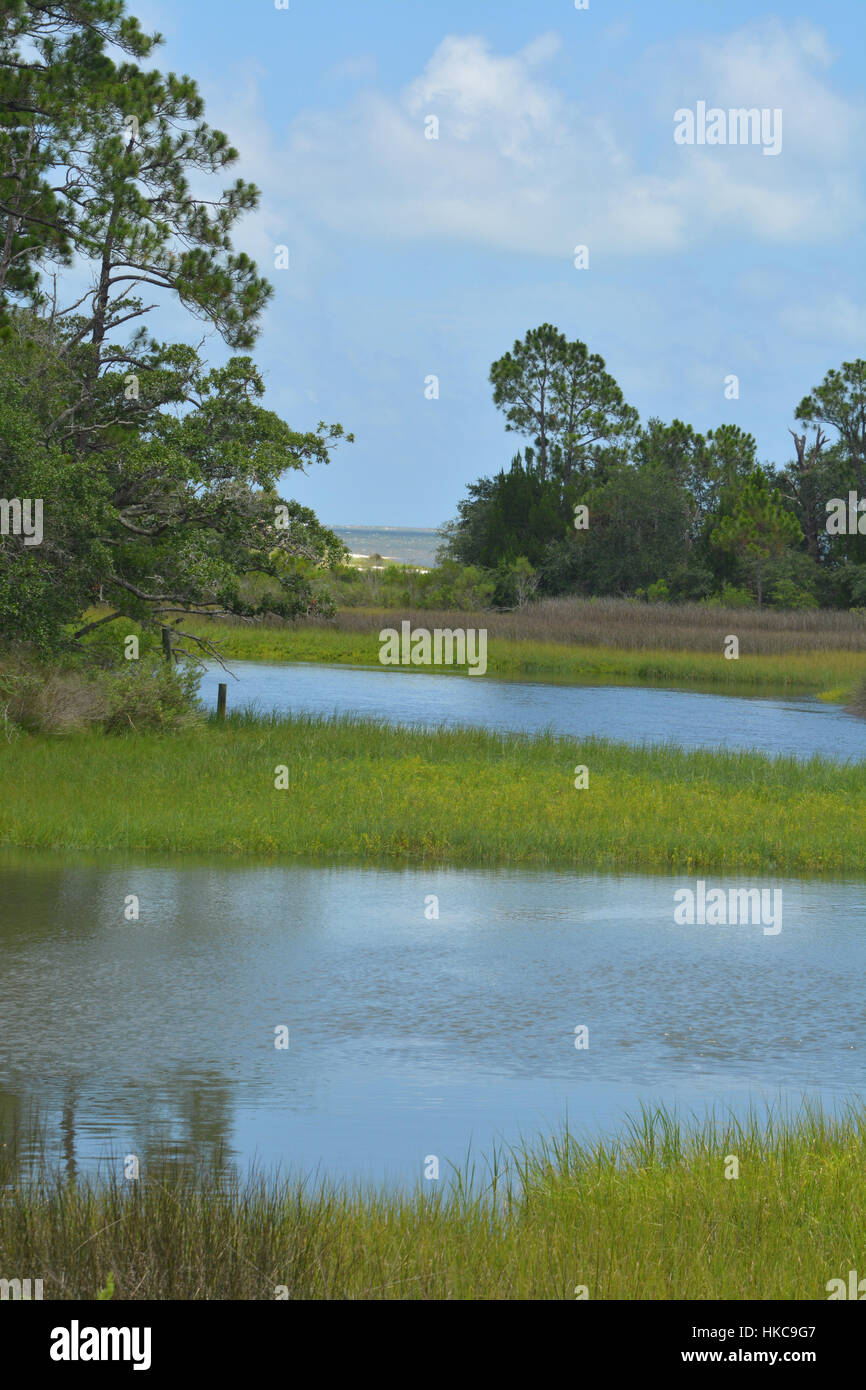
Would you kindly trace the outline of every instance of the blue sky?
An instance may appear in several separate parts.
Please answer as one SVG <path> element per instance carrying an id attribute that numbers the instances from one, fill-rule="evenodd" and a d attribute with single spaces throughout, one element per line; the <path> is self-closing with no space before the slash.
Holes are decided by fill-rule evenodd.
<path id="1" fill-rule="evenodd" d="M 205 97 L 209 123 L 225 130 L 242 154 L 236 172 L 261 186 L 262 205 L 239 229 L 236 244 L 254 255 L 276 288 L 255 354 L 267 380 L 267 404 L 299 429 L 338 420 L 357 437 L 325 468 L 287 478 L 285 489 L 330 523 L 435 526 L 453 516 L 467 483 L 507 464 L 517 444 L 490 400 L 489 365 L 530 328 L 548 320 L 601 355 L 641 417 L 683 418 L 702 431 L 729 420 L 756 434 L 761 459 L 785 462 L 796 403 L 830 368 L 865 352 L 866 319 L 863 264 L 866 6 L 859 0 L 825 0 L 821 5 L 679 0 L 622 4 L 594 0 L 581 12 L 568 0 L 516 4 L 493 0 L 291 0 L 287 12 L 268 0 L 130 0 L 129 10 L 167 38 L 156 63 L 195 76 Z M 674 111 L 707 106 L 781 109 L 783 140 L 777 157 L 751 146 L 681 146 L 673 141 Z M 171 313 L 162 323 L 163 336 L 182 336 L 183 320 Z M 573 266 L 577 244 L 589 246 L 589 270 Z M 289 270 L 273 268 L 278 245 L 289 246 Z M 425 118 L 438 117 L 439 140 L 425 140 Z M 425 399 L 425 378 L 439 377 L 439 399 Z M 739 400 L 724 397 L 729 374 L 739 377 Z M 205 350 L 214 361 L 223 355 L 218 339 Z"/>

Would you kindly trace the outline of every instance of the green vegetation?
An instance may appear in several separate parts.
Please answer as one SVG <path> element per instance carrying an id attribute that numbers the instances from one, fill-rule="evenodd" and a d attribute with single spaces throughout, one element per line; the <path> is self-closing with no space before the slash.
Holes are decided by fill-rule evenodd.
<path id="1" fill-rule="evenodd" d="M 326 582 L 327 589 L 340 609 L 363 607 L 444 609 L 461 610 L 489 607 L 495 589 L 495 580 L 480 568 L 462 565 L 446 558 L 438 565 L 425 569 L 412 565 L 389 563 L 375 570 L 371 562 L 380 557 L 371 556 L 367 561 L 355 561 L 350 565 L 337 567 L 329 572 Z"/>
<path id="2" fill-rule="evenodd" d="M 858 359 L 832 371 L 795 409 L 804 434 L 793 435 L 795 456 L 779 466 L 758 460 L 755 438 L 729 422 L 702 435 L 678 419 L 667 423 L 653 416 L 642 426 L 600 357 L 578 341 L 571 342 L 551 324 L 541 324 L 490 367 L 494 403 L 505 413 L 506 430 L 522 436 L 526 444 L 498 474 L 470 483 L 455 520 L 443 529 L 449 558 L 484 570 L 494 581 L 494 603 L 510 606 L 532 594 L 652 595 L 658 600 L 697 600 L 738 590 L 748 599 L 790 609 L 860 606 L 866 595 L 866 543 L 858 531 L 831 524 L 828 504 L 866 486 L 866 360 Z"/>
<path id="3" fill-rule="evenodd" d="M 758 604 L 760 608 L 763 598 L 763 572 L 768 561 L 784 554 L 786 546 L 795 544 L 804 538 L 796 517 L 785 506 L 780 489 L 770 487 L 766 475 L 758 468 L 743 480 L 732 510 L 723 516 L 718 526 L 710 535 L 710 544 L 740 557 L 741 562 L 753 566 Z M 785 585 L 793 582 L 785 579 Z"/>
<path id="4" fill-rule="evenodd" d="M 14 1178 L 9 1159 L 0 1160 L 0 1183 L 12 1181 L 0 1200 L 0 1248 L 5 1269 L 28 1270 L 45 1281 L 46 1299 L 552 1299 L 828 1299 L 827 1282 L 860 1267 L 866 1226 L 866 1115 L 858 1109 L 831 1118 L 805 1108 L 795 1116 L 686 1125 L 665 1112 L 646 1112 L 613 1143 L 584 1146 L 566 1134 L 533 1150 L 492 1156 L 481 1171 L 467 1167 L 451 1180 L 406 1195 L 252 1176 L 244 1183 L 221 1174 L 144 1173 L 140 1184 L 114 1179 L 96 1186 L 45 1171 L 28 1185 Z M 739 1176 L 726 1179 L 727 1155 L 738 1157 Z"/>
<path id="5" fill-rule="evenodd" d="M 831 371 L 797 409 L 796 461 L 759 465 L 754 438 L 729 423 L 702 436 L 681 422 L 641 421 L 598 355 L 544 323 L 490 367 L 494 401 L 525 445 L 508 470 L 470 485 L 435 569 L 347 567 L 347 548 L 311 511 L 279 493 L 282 476 L 324 463 L 347 436 L 338 422 L 297 431 L 264 405 L 265 383 L 250 355 L 274 289 L 233 242 L 239 219 L 260 206 L 259 189 L 240 178 L 225 183 L 239 156 L 226 135 L 208 126 L 196 82 L 152 66 L 160 35 L 146 36 L 120 0 L 13 0 L 0 18 L 0 848 L 204 854 L 702 872 L 861 873 L 866 862 L 865 766 L 471 731 L 398 729 L 359 719 L 208 718 L 193 708 L 192 669 L 165 656 L 221 652 L 228 658 L 377 664 L 382 626 L 487 627 L 490 676 L 804 692 L 866 704 L 866 539 L 825 525 L 828 500 L 866 486 L 866 361 Z M 280 1285 L 293 1297 L 570 1298 L 581 1284 L 593 1298 L 819 1297 L 863 1255 L 866 1119 L 859 1111 L 836 1123 L 809 1112 L 792 1122 L 684 1130 L 667 1114 L 649 1115 L 618 1143 L 585 1150 L 567 1136 L 440 1189 L 404 1196 L 173 1171 L 92 1185 L 42 1169 L 26 1183 L 10 1146 L 0 1145 L 0 1269 L 44 1279 L 47 1298 L 272 1298 Z M 158 315 L 182 307 L 196 321 L 186 341 L 161 341 Z M 230 354 L 213 368 L 192 344 L 214 329 Z M 739 636 L 740 660 L 724 660 L 727 634 Z M 726 1182 L 725 1154 L 739 1159 L 739 1180 Z M 575 766 L 589 768 L 588 788 L 576 790 Z"/>
<path id="6" fill-rule="evenodd" d="M 726 660 L 723 655 L 657 650 L 630 651 L 609 647 L 568 647 L 560 644 L 491 638 L 488 648 L 488 677 L 573 682 L 607 682 L 713 688 L 726 692 L 795 691 L 802 693 L 833 692 L 833 699 L 845 700 L 852 691 L 855 680 L 866 672 L 866 653 L 820 652 L 772 656 L 741 656 L 739 660 Z M 204 624 L 191 629 L 211 639 L 227 660 L 326 662 L 378 666 L 380 646 L 377 632 L 359 633 L 309 626 L 266 628 Z M 440 626 L 463 626 L 466 615 L 449 614 Z M 394 617 L 384 614 L 378 616 L 383 627 L 395 625 Z M 430 615 L 418 615 L 419 625 L 434 626 Z"/>
<path id="7" fill-rule="evenodd" d="M 198 719 L 196 694 L 199 676 L 191 664 L 168 664 L 156 650 L 152 633 L 141 633 L 138 660 L 120 661 L 107 626 L 94 636 L 87 652 L 69 653 L 54 661 L 39 660 L 31 653 L 15 648 L 0 656 L 0 729 L 8 738 L 15 731 L 60 733 L 79 728 L 97 729 L 107 733 L 178 727 Z"/>
<path id="8" fill-rule="evenodd" d="M 760 870 L 787 874 L 861 872 L 866 859 L 866 783 L 862 766 L 661 748 L 649 750 L 591 740 L 494 734 L 479 730 L 426 731 L 392 728 L 366 720 L 257 719 L 238 715 L 171 734 L 20 736 L 0 742 L 0 768 L 5 793 L 0 806 L 0 846 L 90 851 L 95 849 L 270 856 L 323 856 L 336 859 L 407 859 L 431 863 L 696 870 Z M 589 788 L 578 792 L 573 785 L 576 764 L 589 767 Z M 275 769 L 289 767 L 289 789 L 275 789 Z"/>
<path id="9" fill-rule="evenodd" d="M 315 661 L 356 665 L 379 666 L 379 631 L 407 619 L 414 627 L 483 627 L 489 634 L 488 675 L 492 677 L 583 683 L 659 684 L 732 693 L 802 693 L 844 703 L 866 676 L 866 623 L 862 612 L 787 612 L 719 607 L 703 603 L 675 605 L 565 597 L 531 603 L 513 612 L 402 607 L 398 613 L 383 607 L 349 607 L 327 622 L 231 621 L 206 617 L 185 620 L 184 626 L 206 649 L 212 645 L 228 659 L 267 662 Z M 137 623 L 124 619 L 107 624 L 82 644 L 106 663 L 116 659 L 129 632 L 148 638 Z M 726 637 L 733 632 L 740 640 L 740 659 L 728 661 L 723 655 Z M 84 615 L 87 622 L 98 624 L 110 610 L 93 608 Z M 3 665 L 0 659 L 0 701 Z"/>
<path id="10" fill-rule="evenodd" d="M 278 492 L 281 475 L 329 460 L 331 448 L 347 437 L 339 423 L 298 432 L 263 405 L 264 383 L 250 356 L 273 288 L 232 244 L 239 219 L 259 206 L 259 190 L 242 179 L 221 183 L 239 156 L 224 133 L 209 127 L 194 79 L 141 66 L 163 40 L 143 34 L 120 0 L 22 2 L 0 7 L 0 478 L 0 639 L 54 654 L 89 633 L 78 621 L 97 595 L 113 612 L 184 640 L 177 618 L 199 611 L 293 615 L 333 611 L 319 583 L 322 573 L 345 558 L 347 549 L 309 510 Z M 156 315 L 169 304 L 216 330 L 233 355 L 211 368 L 189 342 L 162 342 L 153 336 Z M 251 574 L 269 579 L 256 604 L 242 594 L 242 582 Z M 75 264 L 72 284 L 62 272 Z M 81 296 L 79 277 L 92 288 Z"/>

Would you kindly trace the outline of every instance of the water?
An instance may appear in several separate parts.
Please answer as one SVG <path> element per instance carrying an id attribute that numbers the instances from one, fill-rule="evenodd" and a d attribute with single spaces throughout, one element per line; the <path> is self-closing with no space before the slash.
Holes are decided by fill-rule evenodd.
<path id="1" fill-rule="evenodd" d="M 353 554 L 369 555 L 376 553 L 394 562 L 428 567 L 435 565 L 436 552 L 442 541 L 436 529 L 385 527 L 335 526 L 330 528 L 344 541 Z"/>
<path id="2" fill-rule="evenodd" d="M 612 1132 L 641 1102 L 674 1105 L 685 1114 L 815 1098 L 831 1106 L 863 1091 L 866 1009 L 861 982 L 866 966 L 866 884 L 756 880 L 754 886 L 783 888 L 783 930 L 770 938 L 758 926 L 679 926 L 673 921 L 674 889 L 694 884 L 687 878 L 536 872 L 164 863 L 99 859 L 91 861 L 0 857 L 0 1129 L 37 1114 L 45 1124 L 50 1155 L 74 1171 L 94 1170 L 107 1155 L 200 1160 L 224 1151 L 242 1172 L 250 1162 L 347 1179 L 412 1184 L 435 1153 L 446 1175 L 449 1162 L 557 1130 L 565 1119 L 583 1137 Z M 866 726 L 834 707 L 806 699 L 758 699 L 652 689 L 557 686 L 346 667 L 236 663 L 229 703 L 323 714 L 357 712 L 402 723 L 463 724 L 708 747 L 755 747 L 772 754 L 866 757 Z M 203 698 L 213 704 L 221 670 L 213 667 L 202 680 Z M 130 893 L 140 898 L 140 921 L 126 922 L 123 907 Z M 576 1050 L 574 1029 L 588 1026 L 590 1048 Z M 289 1049 L 274 1048 L 274 1029 L 289 1028 Z M 439 918 L 424 914 L 436 896 Z"/>
<path id="3" fill-rule="evenodd" d="M 816 754 L 841 762 L 866 759 L 866 723 L 835 705 L 808 698 L 757 698 L 652 688 L 582 686 L 495 680 L 487 678 L 317 664 L 271 664 L 232 662 L 235 680 L 215 664 L 208 668 L 199 687 L 204 704 L 214 709 L 218 682 L 227 680 L 229 709 L 253 703 L 262 711 L 324 715 L 355 713 L 404 724 L 480 726 L 496 730 L 544 730 L 577 739 L 592 735 L 634 743 L 674 742 L 688 748 L 756 749 L 768 754 L 807 757 Z"/>
<path id="4" fill-rule="evenodd" d="M 249 1161 L 346 1178 L 413 1183 L 429 1154 L 453 1161 L 558 1128 L 567 1114 L 573 1132 L 611 1132 L 642 1101 L 676 1104 L 682 1113 L 819 1097 L 828 1107 L 864 1088 L 866 1053 L 866 884 L 783 881 L 783 931 L 767 937 L 759 926 L 676 926 L 673 892 L 689 878 L 558 873 L 144 863 L 7 857 L 0 862 L 0 955 L 3 977 L 0 1041 L 0 1122 L 5 1130 L 37 1109 L 46 1124 L 51 1155 L 83 1173 L 106 1154 L 203 1158 L 224 1146 L 242 1172 Z M 128 894 L 140 896 L 140 921 L 123 920 Z M 289 1027 L 289 1050 L 274 1049 L 274 1028 Z M 576 1050 L 574 1029 L 589 1028 L 589 1049 Z M 424 915 L 432 894 L 439 898 L 438 921 Z"/>

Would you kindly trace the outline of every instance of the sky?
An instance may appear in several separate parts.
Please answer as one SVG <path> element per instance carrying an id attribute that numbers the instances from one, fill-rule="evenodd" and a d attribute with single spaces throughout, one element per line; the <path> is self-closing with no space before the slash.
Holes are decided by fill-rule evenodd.
<path id="1" fill-rule="evenodd" d="M 468 483 L 506 467 L 520 443 L 492 403 L 489 366 L 530 329 L 548 321 L 601 356 L 642 420 L 681 418 L 702 432 L 730 421 L 755 434 L 760 460 L 782 464 L 790 457 L 796 404 L 833 367 L 864 354 L 866 327 L 863 242 L 866 109 L 862 80 L 866 11 L 863 0 L 762 4 L 757 0 L 642 0 L 638 3 L 486 0 L 290 0 L 283 10 L 272 0 L 128 0 L 128 10 L 166 39 L 154 63 L 197 79 L 210 124 L 225 131 L 242 156 L 232 172 L 259 185 L 262 205 L 239 225 L 234 244 L 254 256 L 275 289 L 254 354 L 268 384 L 265 403 L 300 431 L 337 420 L 356 436 L 326 466 L 287 475 L 283 489 L 332 525 L 437 526 L 453 517 Z M 700 104 L 781 112 L 781 149 L 766 154 L 762 144 L 677 143 L 675 113 Z M 160 336 L 190 336 L 181 316 L 168 312 Z M 204 349 L 214 363 L 227 355 L 216 337 Z M 575 267 L 577 246 L 588 247 L 588 267 Z M 277 268 L 278 247 L 288 248 L 288 268 Z"/>

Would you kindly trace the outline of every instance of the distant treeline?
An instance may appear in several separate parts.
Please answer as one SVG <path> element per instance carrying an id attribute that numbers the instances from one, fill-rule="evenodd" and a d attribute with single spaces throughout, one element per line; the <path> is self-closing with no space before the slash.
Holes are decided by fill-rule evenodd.
<path id="1" fill-rule="evenodd" d="M 532 595 L 638 596 L 658 600 L 717 600 L 729 605 L 765 602 L 785 608 L 866 606 L 866 533 L 866 519 L 856 509 L 866 493 L 866 361 L 859 359 L 830 372 L 795 408 L 790 458 L 781 466 L 758 461 L 754 437 L 729 423 L 701 435 L 679 419 L 667 424 L 655 417 L 642 426 L 600 358 L 548 325 L 541 325 L 490 368 L 495 402 L 506 413 L 506 428 L 529 441 L 498 474 L 472 483 L 454 521 L 443 529 L 444 557 L 482 572 L 491 583 L 494 604 L 517 605 Z"/>

